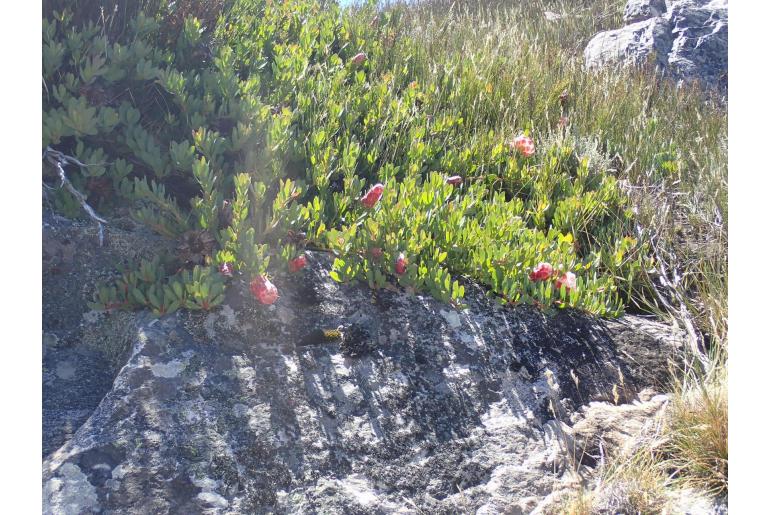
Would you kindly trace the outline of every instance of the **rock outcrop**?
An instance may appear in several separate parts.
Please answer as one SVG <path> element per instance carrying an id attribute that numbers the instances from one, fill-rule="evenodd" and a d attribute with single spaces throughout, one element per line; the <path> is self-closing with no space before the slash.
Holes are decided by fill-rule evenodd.
<path id="1" fill-rule="evenodd" d="M 628 0 L 624 13 L 624 21 L 628 24 L 622 28 L 598 33 L 588 44 L 584 53 L 586 67 L 599 68 L 611 65 L 637 65 L 654 64 L 660 71 L 676 80 L 688 81 L 697 80 L 724 93 L 727 88 L 728 54 L 728 15 L 727 0 Z"/>
<path id="2" fill-rule="evenodd" d="M 136 227 L 127 219 L 112 219 L 104 247 L 99 247 L 96 227 L 90 223 L 75 222 L 53 215 L 46 210 L 43 217 L 42 243 L 43 257 L 43 373 L 42 378 L 43 400 L 42 406 L 43 430 L 42 452 L 44 458 L 65 443 L 88 418 L 111 387 L 116 374 L 127 361 L 136 332 L 132 313 L 119 313 L 97 325 L 89 322 L 91 315 L 88 305 L 97 284 L 115 275 L 126 260 L 149 259 L 160 250 L 170 248 L 169 243 L 141 227 Z"/>
<path id="3" fill-rule="evenodd" d="M 630 315 L 618 320 L 596 320 L 568 310 L 547 315 L 531 307 L 502 307 L 473 284 L 466 285 L 466 308 L 459 311 L 427 297 L 390 290 L 373 291 L 364 285 L 338 285 L 328 278 L 329 255 L 312 253 L 308 267 L 296 275 L 275 277 L 282 295 L 277 304 L 267 308 L 256 303 L 242 279 L 230 287 L 225 304 L 213 313 L 179 313 L 157 320 L 141 315 L 120 327 L 132 327 L 130 355 L 88 420 L 42 463 L 44 513 L 517 513 L 544 512 L 555 494 L 573 485 L 578 467 L 593 466 L 592 451 L 601 437 L 622 446 L 623 435 L 634 433 L 640 422 L 628 423 L 623 413 L 654 413 L 648 388 L 659 389 L 666 377 L 668 360 L 678 355 L 682 339 L 666 325 Z M 114 315 L 90 313 L 82 332 L 114 331 Z M 70 369 L 51 362 L 52 373 L 64 382 L 74 379 Z M 341 327 L 341 340 L 322 337 L 322 329 Z M 597 403 L 614 409 L 604 418 L 596 416 Z M 624 410 L 616 407 L 630 403 L 643 407 Z"/>

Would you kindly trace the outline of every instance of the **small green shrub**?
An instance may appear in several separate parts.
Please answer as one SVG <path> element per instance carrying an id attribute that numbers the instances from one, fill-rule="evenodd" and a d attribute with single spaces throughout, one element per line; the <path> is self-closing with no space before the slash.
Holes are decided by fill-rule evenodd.
<path id="1" fill-rule="evenodd" d="M 159 316 L 171 313 L 181 308 L 207 311 L 222 303 L 224 296 L 225 280 L 216 267 L 195 265 L 191 270 L 183 269 L 173 274 L 165 272 L 170 263 L 157 257 L 152 260 L 142 260 L 138 266 L 127 267 L 112 285 L 99 287 L 94 295 L 94 302 L 89 306 L 93 309 L 104 310 L 147 308 Z"/>

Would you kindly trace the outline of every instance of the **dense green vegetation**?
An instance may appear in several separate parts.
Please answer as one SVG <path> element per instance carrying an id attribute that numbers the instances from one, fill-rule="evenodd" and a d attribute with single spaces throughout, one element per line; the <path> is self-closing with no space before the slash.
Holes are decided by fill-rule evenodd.
<path id="1" fill-rule="evenodd" d="M 595 75 L 582 71 L 579 49 L 603 18 L 580 13 L 569 20 L 545 23 L 541 15 L 550 2 L 480 12 L 437 8 L 438 2 L 378 9 L 372 4 L 342 11 L 336 3 L 310 0 L 235 0 L 224 2 L 149 2 L 89 19 L 94 2 L 76 2 L 66 10 L 51 9 L 43 24 L 43 145 L 72 155 L 88 167 L 67 167 L 68 178 L 103 217 L 129 208 L 132 216 L 162 234 L 179 240 L 180 254 L 127 271 L 112 287 L 106 286 L 95 296 L 101 308 L 148 306 L 160 314 L 181 307 L 210 309 L 221 301 L 225 276 L 216 270 L 223 265 L 255 278 L 284 267 L 308 245 L 336 253 L 333 277 L 342 280 L 359 278 L 378 288 L 392 281 L 451 302 L 462 302 L 462 276 L 485 284 L 504 302 L 572 306 L 599 314 L 618 314 L 628 302 L 650 303 L 647 273 L 656 263 L 649 243 L 662 239 L 644 223 L 660 209 L 635 200 L 628 185 L 667 193 L 670 188 L 704 188 L 719 178 L 725 118 L 692 93 L 630 73 Z M 572 271 L 577 287 L 557 289 L 553 280 L 532 281 L 529 274 L 540 261 L 553 264 L 557 275 Z M 80 204 L 65 188 L 52 194 L 57 209 L 71 216 L 83 215 Z M 359 199 L 377 182 L 385 186 L 381 199 L 369 209 Z M 529 157 L 510 142 L 524 133 L 534 140 L 535 154 Z M 686 117 L 699 118 L 698 131 L 683 123 Z M 393 266 L 400 255 L 407 268 L 398 274 Z M 689 192 L 701 202 L 725 202 Z M 696 282 L 683 288 L 710 287 Z"/>

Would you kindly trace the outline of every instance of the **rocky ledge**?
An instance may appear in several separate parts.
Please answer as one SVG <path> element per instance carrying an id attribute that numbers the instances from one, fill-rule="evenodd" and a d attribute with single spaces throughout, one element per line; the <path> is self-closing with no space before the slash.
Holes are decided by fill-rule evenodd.
<path id="1" fill-rule="evenodd" d="M 230 288 L 225 304 L 212 313 L 178 313 L 159 320 L 147 317 L 86 313 L 82 334 L 127 335 L 131 348 L 109 391 L 79 429 L 43 461 L 43 500 L 45 513 L 480 513 L 543 513 L 596 462 L 600 449 L 607 454 L 656 418 L 667 398 L 657 394 L 682 341 L 667 325 L 630 315 L 617 320 L 599 320 L 568 311 L 547 314 L 529 307 L 503 307 L 474 285 L 466 285 L 466 308 L 459 311 L 430 298 L 392 290 L 373 291 L 364 285 L 339 285 L 328 277 L 329 255 L 314 253 L 301 273 L 276 277 L 282 297 L 270 308 L 255 303 L 242 279 Z M 82 376 L 70 373 L 77 363 L 63 367 L 53 360 L 48 365 L 64 390 Z"/>

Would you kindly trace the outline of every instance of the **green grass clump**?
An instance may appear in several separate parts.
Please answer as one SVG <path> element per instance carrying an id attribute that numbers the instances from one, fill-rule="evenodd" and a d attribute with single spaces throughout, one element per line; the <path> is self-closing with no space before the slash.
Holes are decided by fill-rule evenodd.
<path id="1" fill-rule="evenodd" d="M 725 125 L 720 113 L 669 85 L 632 71 L 593 75 L 582 69 L 581 47 L 591 34 L 618 21 L 614 2 L 501 4 L 493 9 L 445 8 L 439 1 L 379 8 L 372 4 L 341 10 L 336 3 L 312 0 L 236 0 L 215 4 L 157 2 L 120 21 L 117 32 L 109 20 L 83 23 L 68 10 L 48 13 L 43 26 L 44 121 L 43 144 L 71 154 L 90 166 L 69 171 L 71 182 L 101 211 L 110 213 L 128 206 L 133 217 L 172 239 L 203 241 L 201 262 L 170 262 L 153 284 L 155 303 L 140 286 L 135 294 L 104 289 L 96 304 L 151 307 L 164 314 L 169 307 L 210 308 L 222 300 L 215 283 L 194 287 L 210 294 L 204 303 L 175 294 L 175 281 L 187 286 L 185 270 L 199 265 L 199 281 L 211 281 L 224 263 L 248 275 L 263 275 L 294 258 L 303 248 L 291 235 L 306 234 L 303 243 L 335 252 L 335 279 L 364 279 L 377 288 L 392 280 L 447 301 L 461 303 L 463 277 L 485 284 L 503 301 L 575 307 L 596 314 L 618 315 L 628 303 L 649 304 L 650 230 L 644 224 L 648 211 L 628 194 L 629 186 L 667 191 L 674 184 L 703 189 L 702 177 L 718 173 L 724 160 L 718 151 Z M 528 273 L 540 262 L 550 262 L 558 272 L 575 272 L 578 288 L 556 288 L 554 281 L 532 282 Z M 534 139 L 536 154 L 527 158 L 508 144 L 521 133 Z M 56 208 L 74 216 L 80 207 L 66 190 L 54 194 Z M 370 210 L 359 199 L 376 182 L 384 185 L 384 196 Z M 655 229 L 656 242 L 674 240 L 675 232 L 663 223 Z M 566 11 L 572 14 L 549 23 L 542 18 L 544 10 Z M 404 273 L 395 273 L 394 262 L 401 253 L 408 264 Z M 460 175 L 462 185 L 448 185 L 445 178 Z M 700 120 L 696 132 L 686 125 L 692 117 Z"/>
<path id="2" fill-rule="evenodd" d="M 724 365 L 713 369 L 710 374 L 700 374 L 688 373 L 678 381 L 668 413 L 665 431 L 667 438 L 662 450 L 663 464 L 680 485 L 695 488 L 715 496 L 726 495 L 728 490 L 728 416 L 727 371 Z"/>

